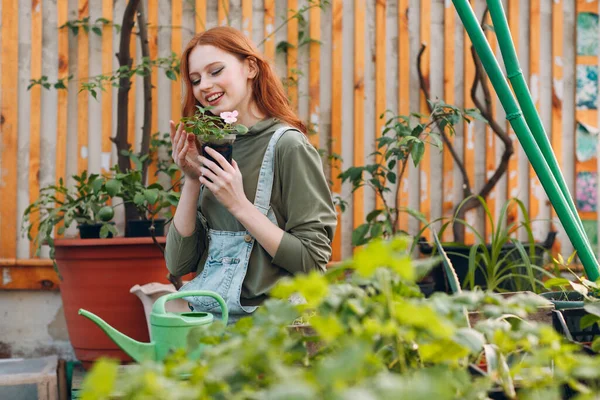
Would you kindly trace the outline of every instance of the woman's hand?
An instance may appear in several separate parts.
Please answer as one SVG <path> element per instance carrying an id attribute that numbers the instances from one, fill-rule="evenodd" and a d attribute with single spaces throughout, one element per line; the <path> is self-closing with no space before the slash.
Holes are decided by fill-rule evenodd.
<path id="1" fill-rule="evenodd" d="M 198 179 L 200 175 L 200 165 L 198 161 L 199 153 L 195 141 L 194 135 L 183 131 L 183 124 L 180 124 L 176 130 L 174 121 L 170 120 L 170 136 L 172 144 L 172 156 L 175 163 L 182 171 L 187 179 Z"/>
<path id="2" fill-rule="evenodd" d="M 242 175 L 235 160 L 231 164 L 219 153 L 212 148 L 206 147 L 206 151 L 219 163 L 217 164 L 201 156 L 199 158 L 202 164 L 200 181 L 203 184 L 214 194 L 217 199 L 232 215 L 236 216 L 242 209 L 250 204 L 244 192 Z"/>

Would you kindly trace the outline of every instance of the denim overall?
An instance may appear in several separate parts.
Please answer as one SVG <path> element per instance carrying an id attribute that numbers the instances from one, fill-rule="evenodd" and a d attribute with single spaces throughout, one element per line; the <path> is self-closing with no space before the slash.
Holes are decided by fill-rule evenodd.
<path id="1" fill-rule="evenodd" d="M 180 291 L 201 290 L 209 290 L 218 293 L 226 302 L 229 312 L 229 320 L 232 324 L 241 317 L 253 313 L 258 306 L 241 306 L 240 299 L 243 282 L 247 272 L 250 257 L 255 241 L 248 231 L 231 232 L 209 229 L 208 246 L 208 255 L 203 271 L 192 280 L 180 288 Z M 257 209 L 277 226 L 277 221 L 273 212 L 270 207 L 270 203 L 274 174 L 274 154 L 276 144 L 281 137 L 290 127 L 284 126 L 274 133 L 269 143 L 261 165 L 254 204 Z M 211 297 L 199 297 L 193 296 L 185 298 L 193 310 L 213 313 L 217 318 L 221 313 L 220 305 Z"/>

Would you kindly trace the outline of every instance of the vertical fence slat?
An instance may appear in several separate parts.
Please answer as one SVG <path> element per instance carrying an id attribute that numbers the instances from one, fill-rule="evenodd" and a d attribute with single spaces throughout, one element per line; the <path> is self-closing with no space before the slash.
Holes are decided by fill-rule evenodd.
<path id="1" fill-rule="evenodd" d="M 298 87 L 297 89 L 298 76 L 297 71 L 298 67 L 297 63 L 298 51 L 298 20 L 292 16 L 297 13 L 298 5 L 297 0 L 288 0 L 287 8 L 288 12 L 287 16 L 289 20 L 287 27 L 287 40 L 288 44 L 287 53 L 287 87 L 288 97 L 290 100 L 292 108 L 296 111 L 298 110 Z"/>
<path id="2" fill-rule="evenodd" d="M 573 1 L 564 1 L 563 6 L 563 52 L 562 56 L 563 70 L 563 93 L 562 116 L 562 145 L 563 161 L 561 166 L 565 179 L 567 187 L 571 195 L 575 195 L 575 159 L 573 150 L 575 147 L 575 137 L 574 133 L 576 128 L 575 114 L 576 66 L 575 36 L 576 22 L 576 3 Z M 561 238 L 561 252 L 565 255 L 571 255 L 573 248 L 562 225 L 559 234 Z"/>
<path id="3" fill-rule="evenodd" d="M 296 111 L 300 119 L 307 124 L 309 123 L 309 98 L 308 94 L 310 89 L 309 76 L 310 69 L 309 65 L 310 47 L 310 43 L 306 43 L 306 39 L 310 34 L 310 30 L 308 10 L 308 0 L 297 0 L 296 7 L 298 12 L 302 11 L 296 20 L 298 24 L 296 36 L 297 38 L 296 68 L 294 72 L 297 103 Z M 308 124 L 308 129 L 312 128 Z M 312 133 L 309 130 L 309 135 Z"/>
<path id="4" fill-rule="evenodd" d="M 518 33 L 519 39 L 518 57 L 525 81 L 529 86 L 530 80 L 530 70 L 531 66 L 530 43 L 531 36 L 530 32 L 531 24 L 531 4 L 530 0 L 521 0 L 519 6 L 519 29 Z M 529 209 L 530 201 L 529 196 L 530 174 L 530 164 L 522 146 L 518 145 L 518 197 L 524 203 L 526 208 Z M 527 235 L 525 229 L 520 229 L 518 233 L 519 240 L 527 240 Z M 519 219 L 522 220 L 522 213 L 518 211 Z"/>
<path id="5" fill-rule="evenodd" d="M 252 29 L 252 0 L 242 0 L 242 18 L 241 27 L 243 32 L 248 38 L 252 39 L 253 30 Z"/>
<path id="6" fill-rule="evenodd" d="M 485 184 L 494 172 L 496 168 L 496 150 L 495 135 L 489 124 L 485 124 L 485 145 L 486 149 L 485 154 Z M 488 195 L 486 200 L 489 210 L 493 213 L 497 205 L 497 185 Z M 491 98 L 490 110 L 492 118 L 496 118 L 495 112 L 497 107 L 497 101 L 493 87 L 488 81 L 487 87 L 490 92 Z M 491 221 L 489 218 L 485 217 L 486 225 L 486 241 L 491 241 L 492 230 L 495 226 L 495 214 L 494 217 Z M 486 36 L 492 50 L 498 47 L 496 36 L 492 31 L 486 31 Z M 491 17 L 488 14 L 486 23 L 492 25 Z M 496 53 L 497 59 L 501 59 L 500 55 Z"/>
<path id="7" fill-rule="evenodd" d="M 417 208 L 423 215 L 426 220 L 431 221 L 431 206 L 432 208 L 430 181 L 432 177 L 431 170 L 431 163 L 433 150 L 432 147 L 426 144 L 424 153 L 419 166 L 419 172 L 418 176 L 420 188 L 418 192 L 419 198 L 419 202 Z M 426 82 L 431 82 L 431 67 L 430 63 L 431 57 L 430 25 L 431 19 L 431 0 L 421 1 L 421 14 L 419 19 L 420 25 L 420 42 L 428 45 L 422 55 L 420 67 Z M 419 107 L 417 111 L 425 115 L 429 114 L 428 113 L 427 101 L 424 94 L 420 89 L 420 85 L 418 82 L 419 88 Z M 411 53 L 411 64 L 417 63 L 417 53 Z M 414 229 L 418 228 L 422 228 L 421 224 L 414 220 Z M 424 232 L 424 237 L 430 237 L 430 230 Z M 416 229 L 413 233 L 417 233 Z"/>
<path id="8" fill-rule="evenodd" d="M 102 99 L 104 96 L 103 90 L 97 90 L 96 98 L 92 97 L 88 99 L 87 121 L 88 129 L 88 173 L 101 173 L 102 132 L 102 128 L 105 122 L 102 119 Z M 90 31 L 88 35 L 88 50 L 89 68 L 88 68 L 90 79 L 93 79 L 103 73 L 102 37 L 94 32 Z M 90 20 L 90 24 L 94 24 L 97 19 L 102 17 L 102 2 L 96 1 L 91 1 L 88 7 Z"/>
<path id="9" fill-rule="evenodd" d="M 320 96 L 320 70 L 321 66 L 320 57 L 321 45 L 319 42 L 321 38 L 320 34 L 321 24 L 321 11 L 319 7 L 314 6 L 309 9 L 309 36 L 311 41 L 309 45 L 309 90 L 308 94 L 309 98 L 309 118 L 308 122 L 312 132 L 309 138 L 311 143 L 318 148 L 319 145 L 319 118 Z"/>
<path id="10" fill-rule="evenodd" d="M 357 0 L 355 4 L 354 17 L 354 135 L 353 165 L 358 166 L 364 165 L 364 156 L 363 152 L 364 144 L 364 69 L 365 62 L 364 55 L 365 51 L 364 44 L 365 31 L 364 18 L 366 10 L 365 0 Z M 353 193 L 353 227 L 356 228 L 363 223 L 364 217 L 364 191 L 362 187 Z"/>
<path id="11" fill-rule="evenodd" d="M 266 27 L 265 20 L 265 8 L 266 0 L 252 0 L 252 10 L 251 27 L 250 31 L 253 42 L 257 45 L 262 42 L 265 36 L 265 31 Z M 264 49 L 261 45 L 260 50 L 264 52 Z"/>
<path id="12" fill-rule="evenodd" d="M 353 99 L 354 95 L 354 33 L 353 29 L 355 16 L 354 12 L 355 6 L 354 2 L 345 2 L 342 11 L 342 66 L 341 70 L 342 80 L 341 102 L 342 121 L 341 128 L 342 136 L 340 137 L 342 149 L 342 169 L 345 170 L 353 165 L 354 149 L 354 141 L 352 140 L 355 131 L 354 124 L 354 103 Z M 350 257 L 354 251 L 351 245 L 351 238 L 354 226 L 353 219 L 353 210 L 355 205 L 352 200 L 351 185 L 347 182 L 342 185 L 342 197 L 348 201 L 348 206 L 342 216 L 342 223 L 341 227 L 342 239 L 342 258 Z"/>
<path id="13" fill-rule="evenodd" d="M 66 182 L 67 133 L 68 127 L 67 121 L 68 113 L 68 93 L 66 89 L 57 90 L 57 127 L 56 150 L 56 183 L 58 184 L 61 178 Z M 57 25 L 58 45 L 58 58 L 59 62 L 58 69 L 58 78 L 62 80 L 67 85 L 66 81 L 69 74 L 69 34 L 68 29 L 58 29 L 66 23 L 68 19 L 68 3 L 63 1 L 57 3 Z M 56 229 L 55 234 L 58 234 Z"/>
<path id="14" fill-rule="evenodd" d="M 218 25 L 222 26 L 226 26 L 230 25 L 229 22 L 230 18 L 229 14 L 230 10 L 230 3 L 229 5 L 230 0 L 218 0 Z"/>
<path id="15" fill-rule="evenodd" d="M 375 150 L 375 123 L 376 83 L 375 79 L 376 69 L 375 63 L 376 45 L 375 29 L 376 9 L 376 1 L 367 1 L 365 5 L 365 13 L 362 17 L 364 21 L 364 33 L 362 40 L 364 43 L 364 52 L 362 56 L 364 63 L 364 71 L 362 81 L 364 87 L 363 104 L 362 112 L 363 116 L 363 124 L 361 125 L 363 146 L 361 150 L 363 162 L 359 165 L 374 164 L 375 158 L 372 154 Z M 363 204 L 363 209 L 365 216 L 376 207 L 376 194 L 374 188 L 369 185 L 365 185 L 364 189 Z"/>
<path id="16" fill-rule="evenodd" d="M 540 22 L 541 14 L 540 12 L 541 0 L 530 0 L 530 30 L 529 45 L 530 61 L 529 78 L 528 82 L 533 100 L 536 105 L 539 114 L 540 111 L 540 50 L 541 46 L 540 37 Z M 535 190 L 540 187 L 540 182 L 528 159 L 529 174 L 530 178 L 528 183 L 529 195 L 529 203 L 528 212 L 531 219 L 536 219 L 539 214 L 540 199 L 539 198 L 540 191 Z M 541 222 L 533 222 L 531 227 L 534 234 L 539 226 L 541 226 Z M 535 238 L 539 240 L 544 239 L 536 234 Z M 523 229 L 521 234 L 527 236 Z"/>
<path id="17" fill-rule="evenodd" d="M 409 10 L 409 0 L 399 0 L 398 7 L 398 78 L 398 111 L 400 115 L 408 115 L 411 108 L 410 97 L 413 92 L 413 86 L 409 85 L 414 75 L 410 63 L 410 50 L 414 43 L 410 38 L 410 23 L 408 18 Z M 410 187 L 410 170 L 413 168 L 409 166 L 409 170 L 405 171 L 401 181 L 399 179 L 398 183 L 401 187 L 397 207 L 403 209 L 408 207 L 411 189 Z M 409 230 L 409 219 L 407 213 L 401 212 L 399 216 L 399 224 L 398 228 L 405 231 Z M 399 174 L 401 166 L 398 166 Z"/>
<path id="18" fill-rule="evenodd" d="M 452 11 L 454 23 L 453 31 L 454 47 L 453 54 L 457 55 L 454 59 L 453 87 L 454 105 L 461 108 L 465 108 L 466 86 L 462 81 L 467 79 L 465 67 L 466 60 L 465 43 L 465 32 L 462 23 L 455 10 Z M 453 140 L 453 145 L 460 163 L 464 166 L 465 148 L 465 123 L 458 123 L 455 127 L 455 134 Z M 453 207 L 456 207 L 460 202 L 463 196 L 463 176 L 459 163 L 453 163 Z"/>
<path id="19" fill-rule="evenodd" d="M 34 179 L 30 173 L 31 165 L 29 161 L 32 146 L 31 139 L 35 140 L 37 144 L 34 148 L 39 149 L 39 97 L 41 89 L 37 86 L 27 90 L 30 79 L 39 79 L 41 75 L 41 54 L 35 56 L 38 63 L 34 66 L 32 61 L 35 44 L 32 43 L 32 37 L 36 35 L 32 23 L 33 3 L 18 8 L 18 13 L 15 17 L 18 21 L 19 52 L 18 57 L 18 76 L 17 95 L 14 99 L 17 103 L 17 121 L 23 121 L 17 124 L 17 162 L 15 170 L 10 172 L 17 174 L 17 184 L 15 196 L 17 203 L 17 227 L 22 224 L 21 216 L 31 197 L 29 189 L 30 185 L 30 180 L 34 180 L 34 186 L 38 183 L 36 174 Z M 30 251 L 30 244 L 17 235 L 16 252 L 16 257 L 28 258 Z M 39 153 L 35 163 L 39 171 Z M 35 104 L 36 95 L 38 100 L 36 108 L 31 109 Z M 38 129 L 33 133 L 32 129 L 37 125 Z M 35 67 L 40 70 L 34 72 L 38 75 L 33 75 Z M 41 41 L 41 31 L 39 37 Z M 36 232 L 32 232 L 33 237 Z"/>
<path id="20" fill-rule="evenodd" d="M 384 52 L 385 62 L 385 83 L 386 87 L 384 108 L 392 113 L 397 115 L 398 109 L 398 78 L 398 69 L 399 71 L 398 60 L 399 55 L 398 51 L 399 47 L 398 30 L 398 0 L 386 0 L 385 7 L 385 16 L 386 20 L 385 25 L 386 35 Z M 391 191 L 385 194 L 386 201 L 390 207 L 396 208 L 396 191 L 399 183 L 397 178 L 396 183 L 387 185 Z M 388 113 L 381 125 L 392 115 Z"/>
<path id="21" fill-rule="evenodd" d="M 88 168 L 88 120 L 87 116 L 89 99 L 89 95 L 87 91 L 81 91 L 78 95 L 77 103 L 78 109 L 78 120 L 77 129 L 78 145 L 77 152 L 78 162 L 77 173 L 79 174 Z M 78 34 L 77 38 L 78 46 L 77 71 L 78 73 L 77 80 L 80 84 L 82 80 L 87 80 L 89 76 L 89 65 L 88 61 L 89 45 L 89 40 L 88 35 L 82 28 Z M 82 20 L 88 16 L 88 0 L 79 0 L 78 5 L 78 19 Z"/>
<path id="22" fill-rule="evenodd" d="M 519 159 L 521 156 L 519 152 L 520 144 L 511 126 L 508 129 L 510 139 L 512 140 L 514 152 L 509 162 L 508 173 L 508 198 L 517 197 L 519 194 L 519 180 L 518 171 Z M 519 17 L 520 7 L 519 0 L 509 0 L 509 9 L 508 13 L 509 17 L 509 25 L 516 50 L 518 51 L 521 45 L 519 32 L 521 27 L 519 25 Z M 516 221 L 518 216 L 516 208 L 512 207 L 507 213 L 507 224 Z"/>
<path id="23" fill-rule="evenodd" d="M 128 141 L 132 151 L 135 151 L 137 146 L 136 135 L 137 132 L 136 127 L 136 117 L 138 109 L 137 108 L 136 98 L 138 97 L 137 88 L 139 87 L 137 74 L 129 81 L 131 82 L 128 97 L 128 112 L 127 135 Z M 132 36 L 130 43 L 130 56 L 132 60 L 131 69 L 136 68 L 136 64 L 139 60 L 136 52 L 138 47 L 137 38 L 136 36 Z M 137 21 L 134 30 L 138 30 Z"/>
<path id="24" fill-rule="evenodd" d="M 430 51 L 429 76 L 430 74 L 430 88 L 429 93 L 431 100 L 444 99 L 445 97 L 444 85 L 445 67 L 445 41 L 444 0 L 432 0 L 430 7 L 430 12 L 428 36 L 424 41 L 431 44 Z M 429 181 L 430 217 L 430 221 L 438 220 L 443 216 L 443 210 L 444 164 L 444 153 L 433 146 L 427 146 L 430 147 L 426 150 L 430 155 L 430 177 Z M 437 222 L 433 226 L 438 232 L 441 226 L 441 222 Z M 424 18 L 428 18 L 425 14 Z"/>
<path id="25" fill-rule="evenodd" d="M 182 39 L 182 3 L 176 0 L 172 2 L 172 12 L 171 49 L 179 56 L 181 55 Z M 171 103 L 171 116 L 175 122 L 180 119 L 181 109 L 181 83 L 180 79 L 175 81 L 171 81 L 171 90 L 172 94 Z"/>
<path id="26" fill-rule="evenodd" d="M 157 131 L 162 132 L 169 132 L 170 128 L 169 126 L 170 122 L 174 117 L 171 113 L 172 108 L 171 104 L 180 100 L 171 97 L 171 88 L 172 82 L 163 71 L 159 71 L 157 79 L 157 96 L 158 108 Z M 160 27 L 157 32 L 157 57 L 164 58 L 170 57 L 172 50 L 172 43 L 171 36 L 174 28 L 170 27 L 172 21 L 172 5 L 170 0 L 158 0 L 159 10 L 157 27 Z M 169 177 L 165 174 L 159 174 L 158 181 L 165 187 L 169 187 L 170 183 Z M 160 159 L 166 159 L 168 155 L 159 153 Z M 210 19 L 207 16 L 207 24 Z"/>
<path id="27" fill-rule="evenodd" d="M 385 113 L 386 102 L 387 98 L 386 93 L 386 48 L 387 40 L 386 17 L 386 0 L 377 0 L 375 7 L 375 116 L 375 139 L 380 139 L 385 120 L 379 117 Z M 376 206 L 378 209 L 382 207 L 383 203 L 380 197 L 377 197 Z M 383 159 L 380 155 L 376 159 L 378 163 Z M 374 143 L 376 150 L 377 148 L 376 143 Z"/>
<path id="28" fill-rule="evenodd" d="M 148 0 L 147 14 L 148 34 L 150 59 L 156 59 L 157 55 L 158 13 L 158 9 L 157 0 Z M 157 68 L 153 68 L 151 74 L 151 83 L 152 109 L 151 132 L 154 133 L 158 131 L 158 98 L 157 83 L 159 71 Z M 150 163 L 148 169 L 148 183 L 156 183 L 157 164 L 156 163 L 158 155 L 153 153 L 153 162 Z M 196 29 L 198 29 L 198 24 L 204 21 L 202 14 L 201 16 L 202 8 L 198 3 L 204 0 L 197 0 L 195 4 L 195 17 Z"/>
<path id="29" fill-rule="evenodd" d="M 408 9 L 408 30 L 409 52 L 406 61 L 409 66 L 409 80 L 408 84 L 409 88 L 409 112 L 419 112 L 421 104 L 420 95 L 419 79 L 416 61 L 421 45 L 421 0 L 409 0 Z M 409 199 L 408 203 L 408 207 L 414 210 L 420 211 L 421 189 L 420 168 L 414 166 L 413 162 L 408 162 L 408 181 L 406 187 Z M 408 232 L 413 235 L 417 233 L 420 227 L 419 221 L 411 217 L 408 221 Z"/>
<path id="30" fill-rule="evenodd" d="M 275 0 L 264 0 L 264 44 L 264 52 L 265 56 L 271 63 L 275 63 L 275 39 L 274 35 L 275 25 Z"/>
<path id="31" fill-rule="evenodd" d="M 112 144 L 111 140 L 112 130 L 112 104 L 113 100 L 111 86 L 110 84 L 106 84 L 105 91 L 102 92 L 101 106 L 102 118 L 101 169 L 107 173 L 111 166 L 111 150 Z M 110 76 L 112 73 L 112 59 L 113 55 L 112 40 L 113 23 L 104 24 L 102 31 L 102 74 Z M 113 14 L 113 2 L 110 0 L 103 0 L 102 5 L 102 17 L 112 22 Z"/>
<path id="32" fill-rule="evenodd" d="M 331 5 L 332 9 L 332 30 L 331 89 L 332 93 L 331 100 L 331 153 L 336 155 L 341 156 L 342 152 L 342 72 L 343 68 L 342 59 L 342 0 L 333 0 Z M 332 246 L 332 259 L 337 260 L 342 260 L 342 222 L 341 213 L 338 206 L 338 224 Z M 331 164 L 331 171 L 332 191 L 334 195 L 341 196 L 342 192 L 341 180 L 337 178 L 341 170 L 341 161 L 337 158 L 333 158 Z"/>
<path id="33" fill-rule="evenodd" d="M 17 181 L 15 171 L 17 167 L 17 157 L 18 111 L 16 103 L 18 84 L 18 65 L 15 61 L 18 57 L 18 19 L 14 17 L 18 14 L 18 0 L 2 0 L 2 7 L 1 46 L 2 52 L 1 66 L 0 111 L 0 126 L 2 130 L 2 135 L 0 151 L 0 194 L 3 204 L 0 208 L 0 258 L 14 258 L 16 254 L 16 240 L 17 232 L 16 219 Z"/>
<path id="34" fill-rule="evenodd" d="M 563 51 L 563 45 L 562 41 L 563 35 L 563 13 L 561 0 L 553 2 L 552 11 L 552 31 L 554 35 L 552 54 L 553 58 L 552 62 L 553 68 L 553 91 L 552 114 L 552 147 L 562 171 L 563 162 L 562 141 L 562 129 L 561 122 L 562 118 L 563 88 L 563 63 L 562 59 Z M 553 220 L 553 229 L 560 230 L 560 223 L 553 209 L 552 208 L 551 213 Z M 556 251 L 560 251 L 560 243 L 564 240 L 563 236 L 558 236 L 555 248 Z"/>
<path id="35" fill-rule="evenodd" d="M 40 131 L 41 91 L 41 87 L 38 85 L 31 89 L 31 98 L 30 102 L 31 106 L 29 140 L 30 144 L 29 155 L 29 199 L 32 201 L 37 198 L 40 187 L 39 175 L 40 171 Z M 42 63 L 41 57 L 42 53 L 42 5 L 41 0 L 32 2 L 31 19 L 31 78 L 38 79 L 42 75 L 42 71 L 41 67 Z M 33 243 L 30 243 L 30 256 L 34 255 L 34 251 Z M 37 235 L 37 229 L 32 230 L 32 236 Z M 26 119 L 20 122 L 25 123 Z"/>
<path id="36" fill-rule="evenodd" d="M 544 41 L 540 39 L 540 110 L 540 116 L 546 132 L 550 140 L 552 140 L 553 132 L 552 128 L 553 86 L 553 67 L 554 63 L 552 51 L 553 42 L 555 39 L 555 33 L 552 28 L 552 2 L 541 1 L 540 12 L 540 32 L 543 32 Z M 545 237 L 550 229 L 551 225 L 550 219 L 551 213 L 547 195 L 543 190 L 537 178 L 533 191 L 538 197 L 539 210 L 536 218 L 540 220 L 537 224 L 538 239 Z M 539 37 L 541 37 L 541 33 L 538 33 Z"/>
<path id="37" fill-rule="evenodd" d="M 195 32 L 198 33 L 206 29 L 206 0 L 195 0 Z"/>
<path id="38" fill-rule="evenodd" d="M 461 57 L 454 57 L 455 53 L 454 48 L 455 10 L 452 4 L 446 4 L 444 12 L 444 32 L 445 38 L 443 63 L 444 61 L 444 101 L 455 106 L 454 85 L 455 64 L 463 58 Z M 456 200 L 453 189 L 454 185 L 453 167 L 454 163 L 448 146 L 444 144 L 443 157 L 443 200 L 442 213 L 445 218 L 452 215 L 454 201 Z M 442 237 L 443 241 L 452 241 L 451 229 L 446 229 Z M 448 135 L 449 140 L 455 147 L 455 137 L 452 135 Z M 456 128 L 463 124 L 457 124 Z M 459 51 L 455 54 L 462 54 Z"/>

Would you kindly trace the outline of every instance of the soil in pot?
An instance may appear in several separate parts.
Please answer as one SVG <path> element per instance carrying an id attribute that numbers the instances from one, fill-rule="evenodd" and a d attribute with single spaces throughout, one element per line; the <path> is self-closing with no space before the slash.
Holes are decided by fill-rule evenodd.
<path id="1" fill-rule="evenodd" d="M 215 150 L 219 153 L 231 164 L 233 155 L 233 144 L 235 140 L 236 136 L 232 134 L 226 135 L 221 139 L 212 139 L 205 141 L 201 142 L 201 152 L 202 156 L 214 162 L 219 166 L 219 163 L 205 151 L 206 147 L 209 147 Z"/>
<path id="2" fill-rule="evenodd" d="M 104 224 L 83 224 L 78 226 L 79 231 L 81 239 L 96 239 L 100 238 L 100 231 L 103 225 Z M 107 238 L 113 238 L 112 232 L 109 232 Z M 113 224 L 115 223 L 110 223 Z"/>
<path id="3" fill-rule="evenodd" d="M 152 220 L 131 220 L 127 221 L 127 231 L 126 237 L 153 237 L 151 236 L 159 237 L 164 236 L 165 219 L 153 219 L 154 227 L 154 234 L 152 234 L 150 230 L 152 225 Z"/>

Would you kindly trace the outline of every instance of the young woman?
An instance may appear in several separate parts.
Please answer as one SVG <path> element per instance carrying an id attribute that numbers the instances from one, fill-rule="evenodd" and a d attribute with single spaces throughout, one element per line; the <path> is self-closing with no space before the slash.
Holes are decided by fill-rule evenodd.
<path id="1" fill-rule="evenodd" d="M 218 152 L 208 150 L 217 163 L 200 156 L 193 135 L 184 131 L 171 120 L 171 138 L 173 145 L 173 160 L 185 174 L 185 182 L 167 239 L 166 260 L 170 273 L 177 277 L 196 271 L 196 277 L 179 290 L 203 289 L 217 292 L 225 299 L 231 315 L 238 318 L 251 313 L 265 300 L 269 291 L 280 278 L 300 273 L 324 270 L 331 254 L 331 243 L 336 225 L 336 214 L 319 155 L 305 137 L 306 129 L 291 108 L 281 83 L 271 67 L 242 33 L 230 27 L 217 27 L 196 35 L 188 44 L 181 57 L 181 73 L 185 91 L 182 109 L 182 116 L 192 116 L 196 105 L 210 106 L 214 115 L 233 110 L 238 111 L 238 122 L 250 128 L 248 133 L 237 137 L 233 149 L 233 160 L 230 165 Z M 196 311 L 220 312 L 219 305 L 210 297 L 188 297 L 189 305 Z"/>

